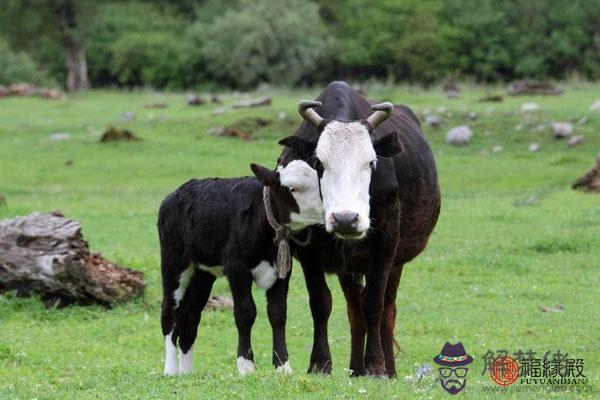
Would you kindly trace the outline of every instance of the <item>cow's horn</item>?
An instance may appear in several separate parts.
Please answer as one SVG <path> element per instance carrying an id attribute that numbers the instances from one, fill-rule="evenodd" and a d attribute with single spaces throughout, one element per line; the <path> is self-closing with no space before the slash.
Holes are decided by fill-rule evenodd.
<path id="1" fill-rule="evenodd" d="M 313 110 L 313 107 L 319 107 L 323 104 L 319 101 L 303 100 L 299 104 L 299 112 L 302 117 L 308 122 L 317 127 L 322 123 L 323 119 L 317 112 Z"/>
<path id="2" fill-rule="evenodd" d="M 374 129 L 387 119 L 389 118 L 393 110 L 393 104 L 389 102 L 379 103 L 381 104 L 372 105 L 371 109 L 375 112 L 367 118 L 367 122 L 372 130 Z"/>

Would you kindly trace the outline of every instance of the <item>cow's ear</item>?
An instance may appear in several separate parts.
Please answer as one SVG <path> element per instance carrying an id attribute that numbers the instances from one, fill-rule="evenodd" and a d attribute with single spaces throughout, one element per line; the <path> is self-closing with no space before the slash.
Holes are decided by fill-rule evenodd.
<path id="1" fill-rule="evenodd" d="M 271 187 L 275 186 L 279 184 L 279 178 L 278 173 L 260 165 L 251 162 L 250 167 L 253 173 L 262 185 Z"/>
<path id="2" fill-rule="evenodd" d="M 396 132 L 392 132 L 374 140 L 373 144 L 375 151 L 378 156 L 386 158 L 388 157 L 392 157 L 403 151 L 403 148 L 401 144 L 398 140 Z"/>
<path id="3" fill-rule="evenodd" d="M 312 155 L 315 150 L 316 144 L 308 140 L 301 138 L 297 136 L 293 135 L 282 139 L 278 143 L 281 145 L 292 148 L 302 154 Z"/>

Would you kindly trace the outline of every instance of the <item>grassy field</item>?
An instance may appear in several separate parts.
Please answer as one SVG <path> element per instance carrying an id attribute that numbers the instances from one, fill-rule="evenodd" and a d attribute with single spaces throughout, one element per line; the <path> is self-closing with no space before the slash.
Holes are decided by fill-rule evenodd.
<path id="1" fill-rule="evenodd" d="M 91 247 L 109 259 L 144 272 L 148 290 L 142 299 L 108 310 L 97 307 L 70 307 L 62 310 L 45 309 L 38 299 L 16 299 L 8 294 L 0 297 L 0 399 L 295 398 L 417 398 L 440 399 L 449 397 L 428 375 L 419 385 L 412 378 L 417 367 L 430 362 L 446 341 L 463 343 L 473 358 L 466 388 L 460 396 L 467 398 L 540 398 L 540 393 L 485 393 L 482 387 L 494 385 L 488 375 L 482 375 L 482 357 L 488 349 L 533 350 L 541 354 L 559 349 L 583 360 L 593 393 L 544 393 L 542 397 L 597 397 L 600 390 L 600 196 L 571 191 L 570 184 L 590 168 L 600 147 L 600 114 L 587 111 L 592 102 L 600 97 L 600 84 L 569 84 L 564 97 L 507 97 L 503 103 L 478 103 L 485 90 L 475 87 L 465 89 L 460 100 L 446 100 L 440 90 L 424 91 L 409 87 L 367 86 L 370 98 L 407 104 L 418 113 L 447 107 L 444 129 L 423 128 L 436 154 L 443 195 L 442 215 L 426 252 L 406 267 L 399 290 L 396 337 L 402 349 L 397 358 L 398 380 L 348 379 L 349 333 L 343 297 L 335 276 L 328 277 L 335 301 L 329 329 L 335 373 L 330 377 L 305 375 L 312 342 L 312 328 L 307 295 L 299 267 L 294 271 L 289 299 L 288 340 L 293 376 L 276 376 L 271 366 L 271 338 L 262 291 L 254 289 L 259 313 L 253 334 L 258 373 L 239 379 L 235 365 L 236 333 L 231 312 L 205 312 L 196 344 L 195 373 L 187 377 L 163 378 L 163 341 L 159 324 L 161 294 L 156 221 L 157 207 L 164 196 L 191 177 L 248 175 L 250 161 L 272 166 L 280 151 L 275 140 L 293 132 L 299 120 L 295 110 L 298 99 L 317 95 L 318 90 L 297 92 L 273 90 L 273 107 L 231 111 L 215 116 L 216 106 L 186 107 L 184 95 L 138 92 L 91 91 L 57 101 L 28 98 L 0 98 L 0 192 L 6 196 L 8 207 L 0 207 L 0 218 L 58 209 L 69 217 L 80 220 Z M 231 124 L 250 116 L 271 118 L 275 123 L 259 130 L 251 142 L 212 136 L 206 132 L 208 127 Z M 587 123 L 575 125 L 575 133 L 585 135 L 585 141 L 575 148 L 534 129 L 541 122 L 576 119 L 587 115 Z M 475 133 L 471 146 L 454 149 L 443 142 L 447 128 L 467 122 Z M 137 142 L 101 144 L 97 140 L 110 125 L 129 128 L 143 140 Z M 521 103 L 533 101 L 541 105 L 540 111 L 527 117 L 520 112 Z M 228 294 L 226 281 L 219 280 L 212 294 Z M 57 131 L 71 134 L 69 140 L 53 141 L 48 137 Z M 542 312 L 540 306 L 564 305 L 563 312 Z M 167 109 L 145 109 L 147 103 L 167 103 Z M 223 94 L 225 106 L 239 99 L 235 94 Z M 122 113 L 135 112 L 135 120 L 124 123 Z M 539 152 L 528 152 L 530 142 L 541 143 Z M 475 111 L 480 118 L 471 122 L 465 115 Z M 279 112 L 287 112 L 291 121 L 279 120 Z"/>

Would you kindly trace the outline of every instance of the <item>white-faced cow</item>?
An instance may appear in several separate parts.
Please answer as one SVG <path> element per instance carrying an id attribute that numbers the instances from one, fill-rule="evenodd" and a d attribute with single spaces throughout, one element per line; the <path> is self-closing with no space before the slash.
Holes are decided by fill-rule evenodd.
<path id="1" fill-rule="evenodd" d="M 256 317 L 256 310 L 251 291 L 252 280 L 266 291 L 268 316 L 273 332 L 273 364 L 278 372 L 291 373 L 285 339 L 286 301 L 290 273 L 282 277 L 275 268 L 278 250 L 273 239 L 284 240 L 279 234 L 287 229 L 300 230 L 309 225 L 323 223 L 322 203 L 319 194 L 317 172 L 303 161 L 298 160 L 279 167 L 275 172 L 252 163 L 252 170 L 256 177 L 192 180 L 184 184 L 162 202 L 159 213 L 158 226 L 160 240 L 163 295 L 161 323 L 166 348 L 164 373 L 168 375 L 192 372 L 193 347 L 202 311 L 206 304 L 216 277 L 224 275 L 228 278 L 234 301 L 234 317 L 238 332 L 237 368 L 242 376 L 255 370 L 254 359 L 251 343 L 251 329 Z M 178 360 L 177 347 L 181 350 Z"/>
<path id="2" fill-rule="evenodd" d="M 277 163 L 282 167 L 297 159 L 305 160 L 317 170 L 325 215 L 325 229 L 313 228 L 313 239 L 307 248 L 297 248 L 297 255 L 303 267 L 314 324 L 314 339 L 309 371 L 330 373 L 332 364 L 327 335 L 327 324 L 331 309 L 331 297 L 323 272 L 337 273 L 346 299 L 351 331 L 351 353 L 350 368 L 353 375 L 395 376 L 393 337 L 396 313 L 395 300 L 403 266 L 423 250 L 436 223 L 440 209 L 440 195 L 434 158 L 416 117 L 408 108 L 387 103 L 372 105 L 344 82 L 333 82 L 313 101 L 301 101 L 300 112 L 305 120 L 294 135 L 279 142 L 286 146 Z M 367 281 L 363 288 L 363 275 Z"/>

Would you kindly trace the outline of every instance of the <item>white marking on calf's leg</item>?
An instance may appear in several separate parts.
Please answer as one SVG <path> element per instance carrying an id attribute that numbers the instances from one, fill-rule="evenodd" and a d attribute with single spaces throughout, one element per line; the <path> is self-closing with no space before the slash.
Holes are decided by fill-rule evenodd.
<path id="1" fill-rule="evenodd" d="M 172 332 L 165 336 L 165 360 L 164 375 L 175 375 L 179 373 L 178 364 L 178 360 L 177 349 L 175 345 L 172 340 Z"/>
<path id="2" fill-rule="evenodd" d="M 278 367 L 276 367 L 276 373 L 291 374 L 293 371 L 289 363 L 289 360 L 282 365 Z"/>
<path id="3" fill-rule="evenodd" d="M 250 373 L 251 373 L 255 372 L 255 365 L 253 361 L 240 356 L 240 357 L 237 358 L 236 362 L 237 366 L 240 376 L 244 376 Z"/>
<path id="4" fill-rule="evenodd" d="M 259 287 L 266 290 L 271 288 L 274 284 L 277 279 L 277 274 L 274 266 L 266 261 L 261 261 L 255 268 L 250 271 L 256 284 Z"/>
<path id="5" fill-rule="evenodd" d="M 179 372 L 182 374 L 188 374 L 192 372 L 193 368 L 193 346 L 189 349 L 187 353 L 183 353 L 183 352 L 180 353 L 179 364 Z"/>
<path id="6" fill-rule="evenodd" d="M 190 266 L 182 272 L 179 278 L 179 287 L 175 290 L 174 295 L 175 303 L 175 308 L 178 307 L 185 294 L 187 288 L 194 273 L 194 267 Z"/>

